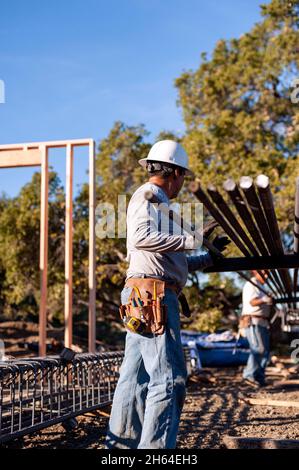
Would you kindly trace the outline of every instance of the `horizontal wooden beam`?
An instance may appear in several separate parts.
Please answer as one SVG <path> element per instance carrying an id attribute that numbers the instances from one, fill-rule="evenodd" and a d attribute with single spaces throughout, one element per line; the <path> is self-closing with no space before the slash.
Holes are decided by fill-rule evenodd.
<path id="1" fill-rule="evenodd" d="M 79 146 L 88 146 L 93 144 L 93 139 L 87 138 L 85 139 L 59 140 L 57 141 L 33 142 L 29 143 L 12 144 L 0 145 L 0 151 L 8 150 L 12 150 L 37 149 L 40 147 L 53 148 L 61 148 L 65 147 L 69 144 L 74 147 Z"/>
<path id="2" fill-rule="evenodd" d="M 293 388 L 298 389 L 299 387 L 299 380 L 297 379 L 285 379 L 287 380 L 283 380 L 275 382 L 273 385 L 276 388 Z M 297 407 L 299 408 L 299 401 Z M 299 373 L 297 372 L 296 372 L 297 374 Z M 289 405 L 292 406 L 294 405 Z"/>
<path id="3" fill-rule="evenodd" d="M 299 254 L 292 254 L 290 255 L 264 256 L 254 257 L 225 258 L 219 259 L 214 265 L 209 267 L 203 271 L 207 273 L 218 272 L 224 272 L 245 271 L 249 270 L 276 269 L 288 269 L 295 268 L 299 267 Z"/>
<path id="4" fill-rule="evenodd" d="M 41 166 L 41 149 L 27 150 L 20 149 L 22 150 L 0 150 L 0 168 L 26 167 L 31 166 Z"/>

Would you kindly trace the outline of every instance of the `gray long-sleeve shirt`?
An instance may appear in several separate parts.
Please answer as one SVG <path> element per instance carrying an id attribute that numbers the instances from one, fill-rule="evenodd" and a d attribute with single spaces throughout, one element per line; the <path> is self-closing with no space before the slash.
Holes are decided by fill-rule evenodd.
<path id="1" fill-rule="evenodd" d="M 192 250 L 196 248 L 196 243 L 194 239 L 191 235 L 183 235 L 175 228 L 175 224 L 170 223 L 156 206 L 145 200 L 144 196 L 146 191 L 150 190 L 157 196 L 159 200 L 169 206 L 170 202 L 166 194 L 159 186 L 148 182 L 137 189 L 129 202 L 127 214 L 127 259 L 129 262 L 129 267 L 127 273 L 127 279 L 132 277 L 151 276 L 174 282 L 183 288 L 187 280 L 188 272 L 199 270 L 214 264 L 209 254 L 203 255 L 186 257 L 185 250 Z"/>

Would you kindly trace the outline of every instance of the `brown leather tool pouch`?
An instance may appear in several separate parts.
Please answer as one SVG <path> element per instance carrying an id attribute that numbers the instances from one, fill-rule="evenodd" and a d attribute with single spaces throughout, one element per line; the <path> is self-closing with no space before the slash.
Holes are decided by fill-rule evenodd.
<path id="1" fill-rule="evenodd" d="M 128 318 L 133 317 L 139 319 L 144 324 L 143 333 L 152 333 L 156 335 L 160 335 L 164 333 L 167 319 L 167 306 L 164 302 L 165 290 L 165 282 L 157 279 L 147 278 L 132 278 L 127 281 L 125 287 L 129 287 L 133 289 L 130 295 L 128 304 L 120 306 L 120 315 L 123 320 L 125 316 Z M 140 299 L 143 305 L 140 305 L 139 301 Z M 139 291 L 140 295 L 136 292 Z"/>
<path id="2" fill-rule="evenodd" d="M 242 315 L 240 318 L 239 323 L 239 327 L 240 329 L 247 328 L 251 326 L 251 316 L 249 315 Z"/>

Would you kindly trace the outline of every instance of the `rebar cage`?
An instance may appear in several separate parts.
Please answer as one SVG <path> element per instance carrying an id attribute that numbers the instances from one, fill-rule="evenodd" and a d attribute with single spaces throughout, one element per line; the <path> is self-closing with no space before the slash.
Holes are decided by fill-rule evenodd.
<path id="1" fill-rule="evenodd" d="M 59 357 L 51 356 L 44 358 L 17 360 L 0 363 L 0 442 L 27 434 L 66 420 L 70 418 L 107 405 L 111 403 L 119 374 L 119 370 L 123 357 L 122 351 L 97 354 L 79 354 L 72 362 L 68 363 Z"/>
<path id="2" fill-rule="evenodd" d="M 77 354 L 72 362 L 67 362 L 58 356 L 50 356 L 46 357 L 0 362 L 0 443 L 19 437 L 68 420 L 79 415 L 104 407 L 112 403 L 114 393 L 119 375 L 119 371 L 124 355 L 123 350 L 104 353 L 94 354 Z M 197 367 L 191 360 L 189 348 L 184 348 L 184 353 L 188 375 L 192 374 Z"/>

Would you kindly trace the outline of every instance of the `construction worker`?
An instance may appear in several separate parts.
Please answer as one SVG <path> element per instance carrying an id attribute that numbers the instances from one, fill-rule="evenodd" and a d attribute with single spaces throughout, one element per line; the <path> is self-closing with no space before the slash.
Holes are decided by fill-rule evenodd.
<path id="1" fill-rule="evenodd" d="M 264 285 L 267 277 L 267 272 L 263 271 L 262 275 L 256 271 L 252 271 L 253 277 L 250 279 L 257 285 L 255 286 L 248 281 L 245 284 L 243 290 L 243 305 L 240 326 L 245 329 L 245 334 L 249 344 L 250 352 L 247 364 L 243 372 L 243 377 L 250 386 L 257 387 L 265 386 L 265 370 L 268 362 L 270 350 L 270 325 L 269 320 L 273 299 L 269 296 L 264 294 L 258 287 Z"/>
<path id="2" fill-rule="evenodd" d="M 185 251 L 194 249 L 197 245 L 193 236 L 163 232 L 159 222 L 161 214 L 145 197 L 145 193 L 150 190 L 160 201 L 169 206 L 171 200 L 179 194 L 184 182 L 185 175 L 191 173 L 188 167 L 188 156 L 180 144 L 170 140 L 164 140 L 154 144 L 147 157 L 138 162 L 148 171 L 149 181 L 137 189 L 130 201 L 127 213 L 127 248 L 129 265 L 125 287 L 121 294 L 121 302 L 125 312 L 138 310 L 137 301 L 140 305 L 147 304 L 144 312 L 160 312 L 158 326 L 154 333 L 139 334 L 130 330 L 141 321 L 134 319 L 126 336 L 125 354 L 114 396 L 107 437 L 107 448 L 139 449 L 160 449 L 175 448 L 180 416 L 185 397 L 186 367 L 181 343 L 178 295 L 186 283 L 188 271 L 195 271 L 214 264 L 210 254 L 186 257 Z M 162 311 L 157 299 L 159 294 L 163 293 L 164 311 L 167 307 L 167 318 L 163 321 L 161 315 Z M 226 243 L 215 243 L 218 249 L 223 250 Z M 141 300 L 142 294 L 150 296 L 145 300 Z M 127 320 L 127 312 L 123 318 Z M 155 304 L 155 308 L 150 307 Z"/>

